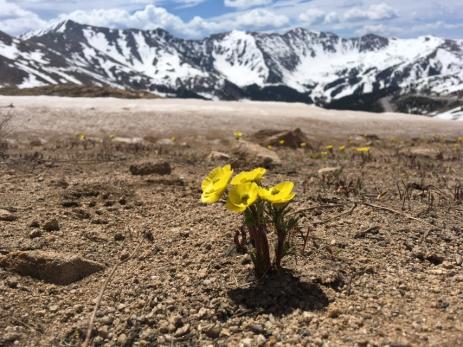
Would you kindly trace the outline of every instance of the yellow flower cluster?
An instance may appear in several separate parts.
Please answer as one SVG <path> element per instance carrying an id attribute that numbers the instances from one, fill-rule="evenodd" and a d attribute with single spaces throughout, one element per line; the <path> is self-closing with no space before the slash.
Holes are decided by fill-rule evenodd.
<path id="1" fill-rule="evenodd" d="M 461 137 L 458 137 L 458 142 L 459 142 L 463 143 L 463 136 L 459 136 Z"/>
<path id="2" fill-rule="evenodd" d="M 238 140 L 242 138 L 243 137 L 243 133 L 240 131 L 234 131 L 234 133 L 233 133 L 235 138 Z"/>
<path id="3" fill-rule="evenodd" d="M 291 201 L 296 196 L 293 191 L 294 183 L 289 181 L 282 182 L 273 187 L 267 188 L 261 186 L 261 181 L 266 172 L 266 168 L 259 168 L 249 171 L 244 171 L 238 174 L 232 179 L 233 171 L 230 165 L 213 169 L 202 182 L 202 192 L 201 201 L 206 204 L 211 204 L 216 202 L 220 199 L 227 188 L 231 184 L 227 199 L 226 206 L 229 210 L 240 213 L 245 211 L 249 207 L 253 205 L 258 199 L 274 204 L 285 204 Z"/>
<path id="4" fill-rule="evenodd" d="M 354 150 L 358 153 L 364 153 L 368 154 L 370 151 L 370 147 L 359 147 Z"/>

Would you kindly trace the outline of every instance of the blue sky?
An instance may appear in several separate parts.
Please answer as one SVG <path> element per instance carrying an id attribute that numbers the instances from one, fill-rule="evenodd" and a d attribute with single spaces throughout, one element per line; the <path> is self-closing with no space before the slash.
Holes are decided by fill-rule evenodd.
<path id="1" fill-rule="evenodd" d="M 57 21 L 69 18 L 87 24 L 120 28 L 129 28 L 152 29 L 161 27 L 180 37 L 199 38 L 215 33 L 233 30 L 268 31 L 281 32 L 297 26 L 318 31 L 329 31 L 348 37 L 372 33 L 388 36 L 405 37 L 416 37 L 422 35 L 433 35 L 451 38 L 463 38 L 463 0 L 385 0 L 381 1 L 361 0 L 69 0 L 0 0 L 0 30 L 13 35 L 18 35 L 33 30 L 44 28 Z"/>

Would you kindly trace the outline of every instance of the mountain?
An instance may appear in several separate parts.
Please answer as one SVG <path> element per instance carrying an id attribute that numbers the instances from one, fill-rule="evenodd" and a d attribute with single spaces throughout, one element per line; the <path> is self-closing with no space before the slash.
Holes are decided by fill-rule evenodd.
<path id="1" fill-rule="evenodd" d="M 331 33 L 315 32 L 297 28 L 282 34 L 233 31 L 228 33 L 218 34 L 199 40 L 180 39 L 161 29 L 143 31 L 136 29 L 119 30 L 85 25 L 68 20 L 16 39 L 0 32 L 0 85 L 14 85 L 22 87 L 67 83 L 105 85 L 154 92 L 163 95 L 231 100 L 242 99 L 293 101 L 319 104 L 325 107 L 380 111 L 391 111 L 408 107 L 403 96 L 417 95 L 429 101 L 424 108 L 410 107 L 414 112 L 433 115 L 441 109 L 434 109 L 434 98 L 446 97 L 463 91 L 463 40 L 451 40 L 429 36 L 412 39 L 387 38 L 371 34 L 356 38 L 343 38 Z"/>

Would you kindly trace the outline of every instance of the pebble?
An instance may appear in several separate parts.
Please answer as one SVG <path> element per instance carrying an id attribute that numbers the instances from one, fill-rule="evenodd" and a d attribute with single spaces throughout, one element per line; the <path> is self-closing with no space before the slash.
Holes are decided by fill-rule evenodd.
<path id="1" fill-rule="evenodd" d="M 204 331 L 205 335 L 210 338 L 213 339 L 218 338 L 220 335 L 220 328 L 216 326 L 212 326 Z"/>
<path id="2" fill-rule="evenodd" d="M 52 312 L 57 312 L 59 310 L 59 306 L 57 305 L 53 305 L 49 307 L 49 311 Z"/>
<path id="3" fill-rule="evenodd" d="M 188 324 L 185 325 L 177 329 L 174 335 L 174 336 L 179 337 L 183 336 L 189 333 L 190 331 L 190 325 Z"/>
<path id="4" fill-rule="evenodd" d="M 6 210 L 0 209 L 0 221 L 5 221 L 9 222 L 16 221 L 17 219 L 17 217 L 13 214 L 10 212 Z"/>
<path id="5" fill-rule="evenodd" d="M 128 339 L 126 334 L 122 333 L 122 334 L 118 336 L 117 343 L 122 346 L 126 344 Z"/>
<path id="6" fill-rule="evenodd" d="M 53 219 L 51 220 L 50 220 L 44 224 L 43 229 L 48 232 L 55 231 L 59 231 L 60 229 L 59 223 L 58 223 L 57 219 Z"/>
<path id="7" fill-rule="evenodd" d="M 32 230 L 29 234 L 29 238 L 34 239 L 32 238 L 37 238 L 42 236 L 42 232 L 40 230 L 36 229 L 34 230 Z"/>
<path id="8" fill-rule="evenodd" d="M 339 317 L 342 313 L 342 311 L 338 308 L 332 307 L 334 308 L 330 308 L 328 312 L 328 317 L 334 319 Z"/>

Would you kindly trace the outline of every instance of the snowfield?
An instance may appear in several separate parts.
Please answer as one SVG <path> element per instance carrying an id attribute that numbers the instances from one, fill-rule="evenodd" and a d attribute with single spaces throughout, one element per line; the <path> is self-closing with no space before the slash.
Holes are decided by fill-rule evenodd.
<path id="1" fill-rule="evenodd" d="M 393 113 L 374 114 L 365 112 L 339 111 L 322 109 L 318 107 L 297 103 L 257 102 L 239 102 L 208 101 L 181 99 L 156 99 L 152 100 L 142 99 L 135 100 L 106 98 L 73 98 L 40 96 L 36 97 L 26 96 L 0 96 L 0 106 L 14 104 L 14 108 L 9 110 L 14 116 L 12 126 L 16 132 L 46 136 L 52 136 L 58 134 L 76 134 L 82 132 L 88 134 L 103 133 L 121 136 L 142 137 L 147 135 L 186 132 L 200 135 L 221 134 L 230 134 L 236 129 L 248 134 L 264 128 L 279 129 L 288 129 L 298 127 L 311 136 L 329 136 L 335 138 L 373 133 L 382 136 L 424 137 L 439 134 L 446 136 L 461 136 L 463 132 L 463 122 L 456 122 L 445 119 L 438 119 L 421 116 Z"/>

